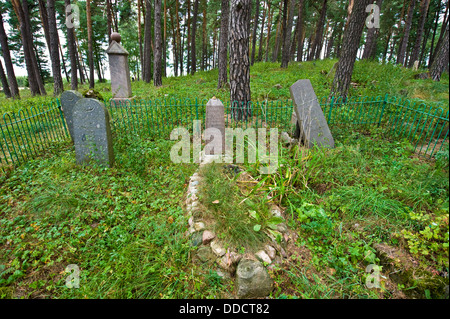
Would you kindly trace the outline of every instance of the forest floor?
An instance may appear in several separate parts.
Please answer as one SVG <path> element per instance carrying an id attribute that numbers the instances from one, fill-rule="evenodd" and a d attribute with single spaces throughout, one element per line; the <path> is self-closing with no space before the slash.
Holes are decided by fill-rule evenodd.
<path id="1" fill-rule="evenodd" d="M 184 209 L 185 194 L 190 176 L 198 169 L 198 164 L 175 164 L 170 159 L 170 150 L 175 141 L 114 135 L 115 166 L 111 168 L 76 166 L 73 145 L 67 141 L 56 144 L 44 155 L 28 162 L 0 177 L 0 298 L 231 298 L 235 296 L 235 281 L 222 279 L 214 265 L 206 266 L 192 261 L 196 249 L 185 235 L 188 222 Z M 409 141 L 387 139 L 380 128 L 350 129 L 334 125 L 331 129 L 336 145 L 334 149 L 304 149 L 298 146 L 280 148 L 279 167 L 275 174 L 261 175 L 256 164 L 246 163 L 239 165 L 257 181 L 258 192 L 271 192 L 271 202 L 281 207 L 287 224 L 299 236 L 289 242 L 289 256 L 269 272 L 275 286 L 269 298 L 387 298 L 443 298 L 448 284 L 449 183 L 448 146 L 432 161 L 417 155 Z M 434 103 L 448 103 L 448 74 L 444 75 L 442 83 L 413 79 L 414 72 L 390 65 L 384 66 L 369 62 L 358 62 L 355 69 L 353 95 L 383 95 L 387 93 Z M 252 70 L 252 94 L 255 98 L 289 99 L 289 85 L 301 78 L 310 78 L 318 96 L 327 96 L 331 78 L 326 73 L 336 61 L 323 61 L 314 63 L 293 63 L 285 73 L 273 63 L 257 63 Z M 133 93 L 140 98 L 188 97 L 209 98 L 214 95 L 227 100 L 227 90 L 216 90 L 217 70 L 191 76 L 166 79 L 164 86 L 158 90 L 142 82 L 133 82 Z M 6 101 L 0 97 L 2 111 L 17 110 L 52 98 L 27 98 L 24 93 L 21 101 Z M 65 267 L 76 264 L 80 271 L 79 289 L 67 289 L 66 278 L 70 275 Z M 380 288 L 369 288 L 367 284 L 371 274 L 366 267 L 373 264 L 382 266 Z M 108 99 L 108 84 L 99 84 L 97 89 Z"/>

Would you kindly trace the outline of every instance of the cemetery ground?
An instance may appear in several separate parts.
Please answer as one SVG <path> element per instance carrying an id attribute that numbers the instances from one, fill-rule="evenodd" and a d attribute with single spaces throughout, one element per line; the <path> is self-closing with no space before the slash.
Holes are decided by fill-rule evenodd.
<path id="1" fill-rule="evenodd" d="M 170 150 L 175 141 L 113 135 L 116 164 L 111 168 L 77 166 L 73 147 L 69 141 L 56 144 L 45 154 L 20 166 L 0 178 L 0 297 L 9 298 L 233 298 L 235 291 L 233 280 L 221 278 L 216 265 L 198 263 L 193 257 L 197 249 L 185 234 L 188 222 L 184 209 L 185 195 L 190 176 L 197 170 L 199 164 L 173 164 L 170 159 Z M 259 165 L 246 163 L 239 165 L 257 181 L 244 187 L 226 171 L 216 179 L 218 194 L 208 193 L 210 199 L 226 200 L 223 188 L 240 198 L 276 204 L 281 207 L 287 224 L 299 237 L 287 239 L 288 257 L 268 271 L 275 285 L 270 298 L 443 298 L 442 286 L 448 285 L 449 179 L 448 148 L 431 160 L 418 156 L 409 141 L 384 138 L 381 128 L 353 128 L 335 126 L 330 128 L 336 143 L 335 149 L 305 149 L 301 147 L 280 147 L 279 168 L 275 174 L 259 175 Z M 424 99 L 429 103 L 448 102 L 448 74 L 441 83 L 413 79 L 414 72 L 392 66 L 359 61 L 356 65 L 351 95 L 382 95 L 386 93 Z M 255 99 L 289 99 L 289 86 L 300 78 L 310 78 L 318 96 L 327 95 L 332 77 L 326 77 L 334 61 L 312 63 L 292 64 L 284 74 L 272 63 L 259 63 L 252 68 L 252 94 Z M 153 99 L 167 96 L 209 98 L 213 92 L 219 99 L 227 99 L 227 90 L 215 90 L 216 72 L 211 70 L 192 76 L 166 79 L 167 84 L 158 90 L 142 82 L 133 83 L 133 93 L 140 98 Z M 67 289 L 65 267 L 74 263 L 81 269 L 79 289 Z M 366 267 L 371 264 L 381 265 L 381 288 L 368 288 Z M 5 112 L 50 98 L 24 98 L 18 102 L 1 102 Z M 251 215 L 240 221 L 231 219 L 229 228 L 238 222 L 247 223 L 250 231 L 242 237 L 248 239 L 257 222 Z M 101 83 L 97 88 L 106 99 L 109 93 Z M 234 200 L 229 208 L 233 212 L 241 206 Z M 397 270 L 398 276 L 385 276 Z M 270 200 L 260 194 L 271 195 Z M 394 250 L 395 258 L 389 258 Z"/>

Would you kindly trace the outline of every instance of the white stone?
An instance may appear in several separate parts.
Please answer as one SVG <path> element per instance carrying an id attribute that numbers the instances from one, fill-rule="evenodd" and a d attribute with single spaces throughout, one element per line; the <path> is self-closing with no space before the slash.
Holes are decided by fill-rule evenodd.
<path id="1" fill-rule="evenodd" d="M 268 255 L 264 250 L 260 250 L 255 254 L 256 256 L 259 260 L 268 264 L 270 264 L 272 261 L 270 257 Z"/>
<path id="2" fill-rule="evenodd" d="M 265 245 L 265 250 L 270 259 L 272 259 L 273 260 L 276 256 L 276 252 L 275 248 L 269 245 Z"/>
<path id="3" fill-rule="evenodd" d="M 213 252 L 220 257 L 226 254 L 226 250 L 220 246 L 216 240 L 213 240 L 210 245 Z"/>
<path id="4" fill-rule="evenodd" d="M 202 222 L 196 222 L 198 223 L 194 223 L 193 226 L 196 231 L 199 231 L 204 229 L 205 228 L 205 224 Z"/>
<path id="5" fill-rule="evenodd" d="M 281 211 L 277 208 L 274 209 L 273 208 L 271 212 L 273 216 L 282 218 L 282 216 Z"/>

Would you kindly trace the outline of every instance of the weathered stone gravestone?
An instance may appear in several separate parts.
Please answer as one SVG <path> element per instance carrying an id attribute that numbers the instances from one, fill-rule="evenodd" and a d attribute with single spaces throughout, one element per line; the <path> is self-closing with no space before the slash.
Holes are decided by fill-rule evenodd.
<path id="1" fill-rule="evenodd" d="M 294 104 L 294 110 L 295 110 L 300 138 L 308 148 L 312 148 L 315 144 L 320 147 L 325 147 L 334 148 L 334 141 L 324 115 L 312 86 L 310 80 L 299 80 L 290 87 L 290 94 Z"/>
<path id="2" fill-rule="evenodd" d="M 63 92 L 60 99 L 63 112 L 65 119 L 69 132 L 72 141 L 74 140 L 73 125 L 73 109 L 75 105 L 79 100 L 83 98 L 83 97 L 79 92 L 75 91 L 68 90 Z"/>
<path id="3" fill-rule="evenodd" d="M 88 164 L 93 161 L 103 166 L 111 167 L 114 162 L 114 158 L 109 113 L 102 103 L 97 100 L 89 98 L 83 98 L 76 103 L 73 109 L 73 120 L 74 142 L 77 164 Z"/>
<path id="4" fill-rule="evenodd" d="M 106 52 L 109 57 L 109 62 L 111 82 L 111 89 L 113 96 L 114 100 L 126 99 L 130 98 L 132 94 L 131 87 L 130 72 L 128 62 L 128 56 L 129 54 L 126 49 L 121 46 L 120 43 L 121 38 L 118 33 L 114 33 L 110 36 L 112 40 Z"/>
<path id="5" fill-rule="evenodd" d="M 210 99 L 206 105 L 206 121 L 205 125 L 206 129 L 204 134 L 205 134 L 206 147 L 205 148 L 205 155 L 224 155 L 225 147 L 225 127 L 224 110 L 224 106 L 222 102 L 214 97 Z"/>

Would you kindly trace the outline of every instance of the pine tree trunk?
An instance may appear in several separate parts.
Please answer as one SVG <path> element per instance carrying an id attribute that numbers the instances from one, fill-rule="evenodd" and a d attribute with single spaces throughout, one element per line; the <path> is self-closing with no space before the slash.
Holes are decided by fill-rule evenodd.
<path id="1" fill-rule="evenodd" d="M 251 65 L 253 65 L 255 61 L 256 49 L 257 31 L 259 16 L 259 10 L 260 5 L 258 0 L 256 0 L 255 5 L 256 6 L 255 11 L 254 26 L 252 36 L 252 44 L 251 61 Z"/>
<path id="2" fill-rule="evenodd" d="M 227 61 L 228 59 L 227 54 L 228 50 L 229 20 L 229 15 L 230 5 L 229 0 L 222 0 L 221 7 L 221 22 L 219 40 L 219 46 L 218 67 L 219 71 L 218 82 L 218 89 L 222 88 L 228 81 L 227 72 L 228 74 L 227 65 L 228 65 Z"/>
<path id="3" fill-rule="evenodd" d="M 265 49 L 265 62 L 269 61 L 268 60 L 269 52 L 269 46 L 271 31 L 272 22 L 273 10 L 271 4 L 271 0 L 268 0 L 268 12 L 269 10 L 267 25 L 267 33 Z"/>
<path id="4" fill-rule="evenodd" d="M 350 16 L 348 25 L 344 33 L 341 56 L 337 66 L 335 75 L 331 90 L 330 97 L 334 96 L 338 97 L 341 96 L 346 99 L 352 76 L 354 65 L 358 51 L 362 34 L 365 24 L 366 15 L 365 8 L 369 5 L 371 0 L 362 0 L 358 1 L 355 1 L 352 12 Z"/>
<path id="5" fill-rule="evenodd" d="M 298 26 L 297 43 L 297 62 L 301 62 L 302 61 L 303 49 L 304 39 L 303 41 L 304 27 L 304 20 L 303 16 L 304 6 L 304 0 L 299 0 L 298 16 L 298 20 L 297 22 Z"/>
<path id="6" fill-rule="evenodd" d="M 405 63 L 407 47 L 408 46 L 409 38 L 412 22 L 416 0 L 411 0 L 410 5 L 408 10 L 408 14 L 404 30 L 404 36 L 403 36 L 400 48 L 397 59 L 397 64 L 403 64 Z"/>
<path id="7" fill-rule="evenodd" d="M 77 90 L 78 88 L 77 65 L 76 52 L 74 34 L 74 28 L 67 28 L 67 43 L 69 54 L 70 59 L 71 77 L 71 89 L 73 90 Z M 69 6 L 71 1 L 69 0 L 65 0 L 65 7 Z M 66 15 L 67 17 L 68 13 L 66 10 Z"/>
<path id="8" fill-rule="evenodd" d="M 263 42 L 264 30 L 265 20 L 267 13 L 267 8 L 264 8 L 262 20 L 261 25 L 260 36 L 259 43 L 259 47 L 257 61 L 262 61 L 263 49 Z M 264 1 L 263 4 L 265 3 Z"/>
<path id="9" fill-rule="evenodd" d="M 183 54 L 181 44 L 181 36 L 179 12 L 179 0 L 176 0 L 176 5 L 175 10 L 177 29 L 176 35 L 177 37 L 177 42 L 178 54 L 177 58 L 179 63 L 180 76 L 182 75 L 183 65 L 182 67 L 183 62 L 182 55 Z"/>
<path id="10" fill-rule="evenodd" d="M 167 77 L 167 0 L 164 0 L 164 4 L 163 31 L 163 36 L 162 55 L 162 73 L 163 77 Z"/>
<path id="11" fill-rule="evenodd" d="M 419 59 L 420 54 L 420 50 L 422 42 L 425 24 L 427 17 L 428 8 L 430 3 L 430 0 L 422 0 L 421 6 L 420 9 L 420 19 L 417 32 L 416 35 L 416 39 L 411 56 L 409 62 L 409 67 L 412 67 L 414 65 L 415 61 Z"/>
<path id="12" fill-rule="evenodd" d="M 51 60 L 52 70 L 54 85 L 54 96 L 60 95 L 64 90 L 61 72 L 61 67 L 59 53 L 59 39 L 56 22 L 55 0 L 47 0 L 47 10 L 48 22 L 50 41 L 50 48 L 49 48 Z"/>
<path id="13" fill-rule="evenodd" d="M 191 65 L 191 21 L 190 8 L 191 10 L 190 0 L 187 0 L 187 25 L 188 29 L 187 34 L 187 74 L 190 74 Z"/>
<path id="14" fill-rule="evenodd" d="M 201 70 L 204 71 L 206 70 L 207 58 L 207 45 L 206 41 L 207 35 L 207 30 L 206 26 L 207 22 L 207 13 L 206 8 L 207 10 L 207 4 L 206 0 L 204 0 L 203 3 L 203 15 L 202 34 L 202 53 L 201 66 Z"/>
<path id="15" fill-rule="evenodd" d="M 374 58 L 375 54 L 376 54 L 377 40 L 379 33 L 379 29 L 378 29 L 374 27 L 368 29 L 367 34 L 366 43 L 363 54 L 362 59 L 370 59 Z M 383 0 L 380 0 L 376 1 L 376 5 L 378 5 L 381 11 L 381 9 Z"/>
<path id="16" fill-rule="evenodd" d="M 22 42 L 24 54 L 25 63 L 27 71 L 30 90 L 32 96 L 44 94 L 40 91 L 41 87 L 39 83 L 40 74 L 37 66 L 37 62 L 33 61 L 33 55 L 35 60 L 36 60 L 32 46 L 32 40 L 29 25 L 28 4 L 26 0 L 23 1 L 22 4 L 17 0 L 12 0 L 13 7 L 19 20 Z"/>
<path id="17" fill-rule="evenodd" d="M 283 40 L 282 57 L 281 68 L 287 68 L 289 63 L 290 57 L 291 41 L 294 12 L 295 0 L 286 0 L 285 3 L 285 7 L 289 6 L 289 8 L 286 13 L 287 13 L 287 17 L 285 26 L 283 34 Z"/>
<path id="18" fill-rule="evenodd" d="M 281 38 L 280 34 L 283 32 L 282 25 L 282 21 L 283 17 L 281 15 L 281 11 L 283 8 L 283 2 L 280 2 L 279 12 L 280 12 L 278 21 L 277 26 L 276 34 L 275 39 L 275 46 L 273 50 L 272 58 L 272 62 L 276 62 L 278 58 L 278 56 L 280 49 Z"/>
<path id="19" fill-rule="evenodd" d="M 430 60 L 430 64 L 429 62 L 430 68 L 434 61 L 435 55 L 438 49 L 441 45 L 443 38 L 448 22 L 449 18 L 448 14 L 449 6 L 450 1 L 447 1 L 446 10 L 445 12 L 443 21 L 439 38 L 437 43 L 435 47 L 435 51 L 432 56 L 431 54 Z"/>
<path id="20" fill-rule="evenodd" d="M 448 67 L 449 61 L 449 26 L 447 23 L 445 34 L 442 41 L 440 46 L 437 51 L 432 65 L 430 69 L 430 73 L 431 77 L 434 81 L 440 81 L 441 76 L 444 70 Z"/>
<path id="21" fill-rule="evenodd" d="M 143 55 L 142 36 L 141 17 L 141 10 L 142 0 L 138 0 L 137 6 L 138 8 L 138 19 L 137 23 L 138 27 L 138 35 L 139 55 L 139 63 L 142 69 L 143 63 Z M 137 76 L 138 81 L 139 81 L 140 75 L 140 73 L 138 69 Z M 110 1 L 108 0 L 107 0 L 108 2 Z M 110 21 L 109 24 L 110 26 Z"/>
<path id="22" fill-rule="evenodd" d="M 94 65 L 93 47 L 92 30 L 91 8 L 91 0 L 87 0 L 86 3 L 86 9 L 87 25 L 88 47 L 88 59 L 90 75 L 89 76 L 89 89 L 94 89 L 95 85 L 94 70 L 95 72 Z"/>
<path id="23" fill-rule="evenodd" d="M 112 22 L 111 5 L 110 0 L 106 0 L 107 21 L 107 27 L 108 41 L 108 45 L 109 45 L 111 41 L 112 27 Z M 139 43 L 141 43 L 140 41 L 141 37 L 140 18 L 140 0 L 138 0 L 138 37 Z"/>
<path id="24" fill-rule="evenodd" d="M 231 0 L 231 7 L 230 40 L 230 93 L 232 104 L 232 115 L 235 120 L 240 121 L 246 121 L 251 114 L 249 103 L 251 101 L 250 88 L 249 38 L 250 31 L 249 26 L 251 0 Z"/>
<path id="25" fill-rule="evenodd" d="M 152 51 L 151 46 L 151 0 L 145 0 L 145 11 L 146 9 L 145 15 L 144 46 L 144 54 L 143 58 L 144 64 L 142 69 L 143 71 L 142 77 L 144 82 L 149 83 L 152 77 L 151 70 L 151 55 Z"/>
<path id="26" fill-rule="evenodd" d="M 6 98 L 11 98 L 12 96 L 10 88 L 6 75 L 4 71 L 2 63 L 0 59 L 0 82 L 2 85 L 3 89 L 3 93 L 4 93 Z"/>
<path id="27" fill-rule="evenodd" d="M 327 7 L 327 0 L 323 0 L 322 8 L 320 12 L 320 15 L 316 29 L 315 35 L 309 53 L 308 57 L 308 61 L 311 61 L 319 56 L 320 56 L 321 46 L 322 41 L 323 37 L 323 33 L 326 15 Z"/>
<path id="28" fill-rule="evenodd" d="M 198 10 L 199 0 L 195 0 L 194 4 L 194 8 L 192 21 L 191 38 L 191 74 L 194 75 L 196 71 L 196 40 L 195 42 L 197 28 L 197 24 Z"/>
<path id="29" fill-rule="evenodd" d="M 154 43 L 154 57 L 153 78 L 154 86 L 158 87 L 162 85 L 162 45 L 161 22 L 161 0 L 155 0 L 154 17 L 155 21 L 154 22 L 154 34 L 155 38 Z"/>
<path id="30" fill-rule="evenodd" d="M 5 31 L 4 26 L 2 15 L 0 13 L 0 46 L 2 50 L 2 55 L 4 60 L 9 84 L 11 93 L 13 99 L 20 99 L 20 95 L 17 81 L 14 70 L 8 45 L 8 38 Z"/>

